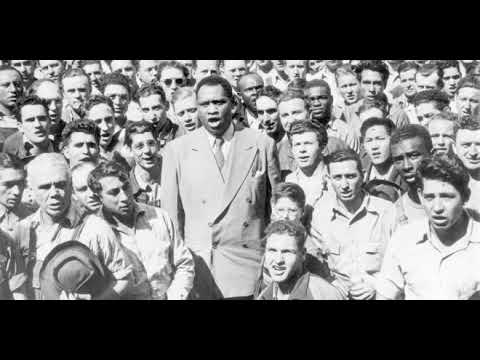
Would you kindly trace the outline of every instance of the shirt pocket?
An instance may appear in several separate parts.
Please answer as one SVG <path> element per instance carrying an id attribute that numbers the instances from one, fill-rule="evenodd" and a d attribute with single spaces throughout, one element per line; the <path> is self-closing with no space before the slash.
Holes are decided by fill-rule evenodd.
<path id="1" fill-rule="evenodd" d="M 382 243 L 367 243 L 364 248 L 363 260 L 363 264 L 364 268 L 367 273 L 374 273 L 380 271 L 382 261 L 383 247 Z"/>

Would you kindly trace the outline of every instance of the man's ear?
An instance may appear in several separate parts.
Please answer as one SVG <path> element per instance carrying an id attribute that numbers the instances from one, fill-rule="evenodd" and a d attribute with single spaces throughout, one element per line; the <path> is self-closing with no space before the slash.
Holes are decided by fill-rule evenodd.
<path id="1" fill-rule="evenodd" d="M 422 192 L 422 189 L 418 188 L 417 191 L 418 197 L 422 206 L 424 206 L 424 200 L 422 194 L 423 190 Z"/>
<path id="2" fill-rule="evenodd" d="M 69 148 L 68 146 L 62 145 L 63 147 L 61 151 L 64 156 L 67 160 L 70 160 L 70 155 Z"/>

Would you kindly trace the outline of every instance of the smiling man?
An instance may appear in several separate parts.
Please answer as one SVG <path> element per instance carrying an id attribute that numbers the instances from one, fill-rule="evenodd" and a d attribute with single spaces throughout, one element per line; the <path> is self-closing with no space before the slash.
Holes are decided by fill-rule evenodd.
<path id="1" fill-rule="evenodd" d="M 377 286 L 377 299 L 434 300 L 466 300 L 480 290 L 480 273 L 476 270 L 480 259 L 480 224 L 475 216 L 471 216 L 464 207 L 470 196 L 468 185 L 469 175 L 457 158 L 442 155 L 423 160 L 418 170 L 422 180 L 418 192 L 428 218 L 424 218 L 400 228 L 393 236 L 388 246 Z"/>
<path id="2" fill-rule="evenodd" d="M 327 157 L 327 164 L 328 176 L 335 195 L 317 203 L 312 216 L 311 231 L 313 247 L 310 251 L 316 252 L 315 256 L 326 259 L 335 279 L 332 283 L 341 293 L 344 299 L 359 300 L 367 300 L 375 298 L 375 287 L 385 248 L 395 227 L 395 213 L 394 205 L 390 202 L 371 195 L 363 190 L 363 171 L 359 157 L 353 150 L 345 150 L 333 153 Z"/>
<path id="3" fill-rule="evenodd" d="M 271 282 L 262 292 L 256 300 L 342 300 L 340 293 L 335 288 L 322 278 L 311 273 L 305 268 L 306 252 L 305 244 L 307 236 L 306 230 L 300 223 L 288 220 L 279 220 L 271 224 L 266 230 L 265 245 L 265 266 L 271 277 Z"/>
<path id="4" fill-rule="evenodd" d="M 130 173 L 130 181 L 134 198 L 137 202 L 146 204 L 160 208 L 160 200 L 161 157 L 158 156 L 159 145 L 155 137 L 155 130 L 152 124 L 146 121 L 139 121 L 141 122 L 132 123 L 127 127 L 126 134 L 125 144 L 129 149 L 133 157 L 134 165 Z"/>
<path id="5" fill-rule="evenodd" d="M 400 224 L 410 223 L 413 220 L 425 217 L 425 213 L 418 196 L 418 190 L 421 180 L 418 176 L 417 171 L 418 167 L 423 159 L 429 157 L 433 148 L 432 141 L 429 133 L 422 125 L 411 124 L 396 130 L 392 135 L 390 141 L 392 159 L 395 167 L 403 179 L 407 184 L 408 188 L 407 192 L 400 197 L 395 204 L 397 211 L 396 221 Z"/>
<path id="6" fill-rule="evenodd" d="M 260 132 L 234 125 L 232 121 L 233 91 L 228 81 L 222 77 L 210 76 L 201 80 L 197 86 L 198 115 L 203 127 L 167 144 L 163 156 L 162 183 L 162 207 L 168 211 L 185 242 L 195 255 L 197 277 L 192 296 L 196 298 L 252 298 L 263 255 L 260 239 L 270 215 L 269 207 L 271 190 L 280 180 L 280 175 L 274 141 Z"/>

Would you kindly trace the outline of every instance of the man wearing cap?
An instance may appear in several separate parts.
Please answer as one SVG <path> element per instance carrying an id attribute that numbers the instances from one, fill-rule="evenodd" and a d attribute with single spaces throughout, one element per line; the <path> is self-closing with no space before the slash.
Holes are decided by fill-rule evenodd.
<path id="1" fill-rule="evenodd" d="M 19 222 L 15 236 L 15 241 L 24 260 L 26 280 L 23 292 L 27 299 L 41 299 L 39 274 L 44 260 L 53 248 L 62 243 L 75 240 L 84 244 L 101 260 L 103 265 L 111 271 L 115 279 L 115 283 L 100 295 L 98 299 L 117 299 L 128 289 L 131 277 L 131 268 L 116 240 L 115 235 L 107 223 L 96 215 L 92 215 L 82 218 L 79 209 L 71 204 L 72 184 L 69 166 L 62 154 L 48 153 L 39 155 L 29 165 L 27 172 L 28 180 L 32 187 L 39 209 L 33 214 Z"/>
<path id="2" fill-rule="evenodd" d="M 161 300 L 165 299 L 178 300 L 185 300 L 193 287 L 194 267 L 192 255 L 179 236 L 168 214 L 164 210 L 134 201 L 128 172 L 115 162 L 102 163 L 93 170 L 89 176 L 88 183 L 93 192 L 99 196 L 103 204 L 102 213 L 103 217 L 113 229 L 118 240 L 133 263 L 134 283 L 127 297 L 141 300 L 146 299 Z"/>

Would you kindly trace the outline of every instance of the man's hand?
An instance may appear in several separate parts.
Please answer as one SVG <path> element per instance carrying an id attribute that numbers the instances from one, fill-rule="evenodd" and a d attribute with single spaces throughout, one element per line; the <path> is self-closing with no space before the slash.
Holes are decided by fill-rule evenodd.
<path id="1" fill-rule="evenodd" d="M 68 293 L 64 291 L 63 291 L 61 292 L 59 300 L 91 300 L 91 296 L 90 294 L 86 294 Z"/>

